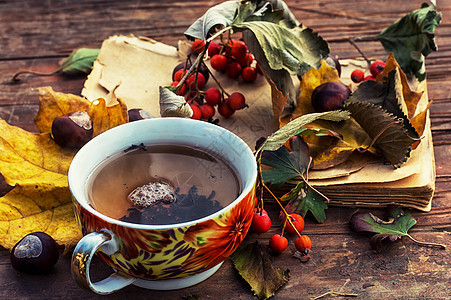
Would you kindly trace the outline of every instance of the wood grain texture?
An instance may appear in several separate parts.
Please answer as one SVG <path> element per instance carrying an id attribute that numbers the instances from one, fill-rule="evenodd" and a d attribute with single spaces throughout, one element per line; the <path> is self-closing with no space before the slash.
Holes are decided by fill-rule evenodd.
<path id="1" fill-rule="evenodd" d="M 145 36 L 176 46 L 186 29 L 211 6 L 221 1 L 127 1 L 83 0 L 73 1 L 8 0 L 0 2 L 0 116 L 9 123 L 31 131 L 36 131 L 33 121 L 38 109 L 37 86 L 52 86 L 55 91 L 80 95 L 85 77 L 69 77 L 62 75 L 39 77 L 24 75 L 16 84 L 10 80 L 17 71 L 30 69 L 43 72 L 50 72 L 58 68 L 58 62 L 74 49 L 84 47 L 99 48 L 103 40 L 114 34 Z M 359 209 L 352 208 L 329 207 L 325 224 L 318 224 L 308 216 L 304 233 L 311 237 L 313 246 L 312 259 L 306 264 L 292 257 L 294 246 L 290 241 L 289 251 L 274 258 L 276 267 L 290 269 L 291 279 L 276 295 L 275 299 L 307 299 L 332 290 L 359 295 L 358 299 L 449 299 L 451 292 L 450 251 L 418 246 L 406 238 L 384 247 L 383 254 L 374 253 L 369 247 L 369 236 L 352 232 L 348 223 L 350 216 Z M 427 213 L 411 212 L 418 222 L 410 231 L 418 239 L 443 243 L 451 246 L 451 180 L 451 87 L 450 83 L 451 61 L 451 24 L 449 20 L 451 1 L 439 1 L 437 9 L 443 13 L 443 20 L 436 33 L 436 43 L 440 49 L 426 58 L 429 96 L 433 101 L 431 115 L 437 174 L 436 188 L 432 211 Z M 360 55 L 348 41 L 349 38 L 375 36 L 384 28 L 406 13 L 419 7 L 423 1 L 320 0 L 316 1 L 288 0 L 287 4 L 300 22 L 316 31 L 329 42 L 332 53 L 340 58 L 354 58 Z M 14 271 L 9 262 L 9 251 L 0 249 L 0 298 L 101 298 L 79 288 L 72 279 L 69 271 L 70 255 L 63 256 L 50 274 L 32 276 Z M 255 299 L 245 282 L 239 279 L 230 261 L 226 261 L 217 273 L 203 283 L 183 290 L 167 292 L 148 291 L 132 285 L 108 298 L 121 299 L 130 295 L 137 299 L 179 299 L 191 295 L 197 295 L 202 299 Z M 369 59 L 384 58 L 386 54 L 378 42 L 358 42 L 359 47 Z M 261 235 L 249 234 L 247 242 L 258 240 L 266 244 L 271 235 L 282 230 L 277 221 L 269 232 Z M 96 279 L 101 279 L 111 271 L 97 260 L 92 275 Z M 273 220 L 277 220 L 278 208 L 270 203 L 267 208 Z M 5 191 L 6 187 L 0 185 L 0 190 Z"/>

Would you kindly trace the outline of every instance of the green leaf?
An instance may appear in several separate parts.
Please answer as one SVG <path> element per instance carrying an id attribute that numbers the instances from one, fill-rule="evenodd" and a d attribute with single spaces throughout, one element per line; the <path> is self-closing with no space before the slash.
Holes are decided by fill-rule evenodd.
<path id="1" fill-rule="evenodd" d="M 437 47 L 435 43 L 435 29 L 440 23 L 442 18 L 441 13 L 437 12 L 434 6 L 429 6 L 423 3 L 423 7 L 412 12 L 406 15 L 382 31 L 377 37 L 387 52 L 393 53 L 398 63 L 406 74 L 413 74 L 421 81 L 425 78 L 424 59 L 431 51 L 436 51 Z"/>
<path id="2" fill-rule="evenodd" d="M 242 30 L 247 29 L 253 32 L 268 61 L 269 67 L 274 70 L 279 70 L 283 69 L 294 75 L 302 75 L 312 68 L 320 68 L 321 60 L 328 56 L 329 50 L 327 42 L 309 28 L 296 27 L 292 28 L 288 28 L 275 23 L 264 21 L 250 21 L 238 24 L 234 23 L 233 28 L 237 28 Z"/>
<path id="3" fill-rule="evenodd" d="M 300 137 L 293 137 L 292 148 L 291 152 L 284 146 L 274 151 L 263 151 L 261 158 L 261 163 L 268 166 L 273 167 L 273 169 L 262 171 L 262 178 L 265 183 L 271 183 L 271 187 L 277 188 L 281 186 L 289 180 L 304 174 L 308 167 L 310 160 L 308 146 Z"/>
<path id="4" fill-rule="evenodd" d="M 388 206 L 386 216 L 387 220 L 383 220 L 371 213 L 357 213 L 352 216 L 350 220 L 351 227 L 358 232 L 365 232 L 376 233 L 376 235 L 372 237 L 371 245 L 375 250 L 379 250 L 382 239 L 389 238 L 392 243 L 403 236 L 408 236 L 408 230 L 416 224 L 416 220 L 409 214 L 405 214 L 402 209 L 394 206 Z"/>
<path id="5" fill-rule="evenodd" d="M 281 287 L 289 281 L 289 270 L 283 270 L 279 268 L 274 268 L 272 258 L 258 241 L 254 242 L 254 243 L 239 247 L 230 257 L 236 269 L 240 275 L 250 286 L 255 295 L 260 299 L 267 299 L 275 295 L 275 292 Z"/>
<path id="6" fill-rule="evenodd" d="M 304 182 L 300 182 L 292 189 L 286 194 L 281 197 L 281 201 L 288 201 L 288 203 L 285 207 L 285 210 L 289 213 L 295 213 L 300 214 L 303 218 L 310 211 L 319 223 L 323 223 L 326 218 L 325 210 L 328 208 L 324 197 Z"/>
<path id="7" fill-rule="evenodd" d="M 268 150 L 271 151 L 277 150 L 279 148 L 290 138 L 298 134 L 302 127 L 316 120 L 323 119 L 321 120 L 337 121 L 335 122 L 346 120 L 350 118 L 350 113 L 347 111 L 343 111 L 338 110 L 326 112 L 306 114 L 295 119 L 290 122 L 275 132 L 270 136 L 267 139 L 261 146 L 260 151 Z"/>
<path id="8" fill-rule="evenodd" d="M 91 71 L 94 62 L 97 58 L 100 51 L 100 49 L 79 48 L 73 51 L 70 56 L 65 59 L 61 62 L 61 71 L 66 74 L 70 75 L 83 74 L 89 74 Z"/>

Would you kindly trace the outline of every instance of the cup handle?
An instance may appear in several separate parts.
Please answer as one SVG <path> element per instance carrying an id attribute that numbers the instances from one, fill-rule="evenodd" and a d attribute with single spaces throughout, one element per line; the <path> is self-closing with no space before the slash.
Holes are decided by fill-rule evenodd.
<path id="1" fill-rule="evenodd" d="M 93 283 L 90 278 L 90 266 L 92 258 L 98 249 L 102 246 L 102 252 L 110 255 L 118 251 L 118 242 L 116 237 L 110 230 L 102 230 L 99 232 L 93 232 L 83 237 L 78 243 L 74 250 L 72 257 L 71 271 L 74 279 L 78 285 L 84 288 L 103 295 L 110 294 L 133 283 L 137 279 L 122 272 L 116 272 L 103 280 Z"/>

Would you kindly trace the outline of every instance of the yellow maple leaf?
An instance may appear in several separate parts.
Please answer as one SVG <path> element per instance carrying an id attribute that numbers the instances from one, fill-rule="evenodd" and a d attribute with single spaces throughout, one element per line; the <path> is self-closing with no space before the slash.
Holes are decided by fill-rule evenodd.
<path id="1" fill-rule="evenodd" d="M 329 65 L 326 61 L 322 61 L 320 68 L 316 69 L 311 69 L 303 75 L 300 84 L 300 93 L 297 102 L 297 106 L 293 113 L 292 119 L 293 119 L 305 114 L 315 112 L 311 104 L 311 97 L 313 92 L 315 88 L 322 84 L 326 82 L 333 81 L 340 81 L 339 76 L 337 70 Z"/>
<path id="2" fill-rule="evenodd" d="M 98 99 L 92 103 L 83 98 L 73 95 L 55 92 L 50 88 L 40 88 L 40 108 L 35 120 L 36 125 L 42 133 L 36 134 L 8 124 L 4 120 L 0 120 L 0 172 L 3 176 L 6 183 L 14 188 L 0 199 L 0 245 L 6 248 L 11 249 L 17 241 L 27 234 L 36 231 L 42 231 L 48 233 L 61 245 L 70 246 L 75 244 L 81 236 L 74 215 L 67 177 L 68 170 L 76 150 L 60 147 L 53 140 L 50 132 L 52 123 L 54 118 L 73 111 L 86 110 L 93 120 L 94 135 L 97 135 L 113 127 L 128 122 L 126 105 L 119 100 L 119 104 L 107 108 L 104 99 Z"/>

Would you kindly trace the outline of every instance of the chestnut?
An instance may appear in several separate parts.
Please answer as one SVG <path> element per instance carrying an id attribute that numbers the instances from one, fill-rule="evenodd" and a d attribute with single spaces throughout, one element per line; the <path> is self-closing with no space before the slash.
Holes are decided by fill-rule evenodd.
<path id="1" fill-rule="evenodd" d="M 93 135 L 93 126 L 92 121 L 89 115 L 86 111 L 75 111 L 56 118 L 54 120 L 52 124 L 52 135 L 55 142 L 59 145 L 63 147 L 72 148 L 80 148 L 90 140 L 92 139 Z"/>
<path id="2" fill-rule="evenodd" d="M 316 112 L 321 112 L 335 110 L 340 108 L 345 100 L 350 96 L 351 92 L 348 86 L 340 82 L 332 81 L 321 84 L 313 90 L 311 98 L 311 103 Z"/>
<path id="3" fill-rule="evenodd" d="M 129 122 L 131 122 L 144 119 L 150 119 L 154 117 L 148 112 L 143 109 L 138 108 L 134 108 L 129 110 L 128 109 L 128 114 Z"/>
<path id="4" fill-rule="evenodd" d="M 17 270 L 24 272 L 31 273 L 46 272 L 52 269 L 59 259 L 59 252 L 56 243 L 52 237 L 43 232 L 35 232 L 27 235 L 20 240 L 13 248 L 11 252 L 11 265 Z"/>

